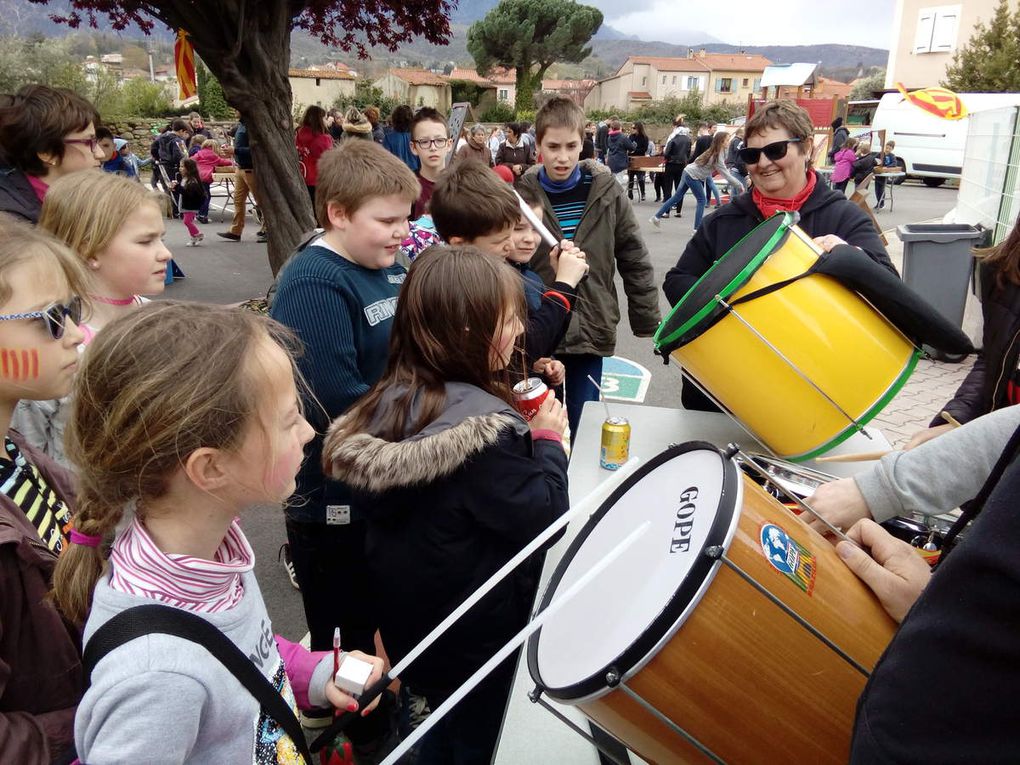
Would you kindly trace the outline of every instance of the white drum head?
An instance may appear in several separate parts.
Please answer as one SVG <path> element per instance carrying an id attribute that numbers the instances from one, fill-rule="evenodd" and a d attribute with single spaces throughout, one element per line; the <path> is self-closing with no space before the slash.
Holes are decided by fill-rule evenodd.
<path id="1" fill-rule="evenodd" d="M 692 442 L 671 448 L 651 460 L 625 482 L 590 519 L 562 558 L 541 600 L 542 609 L 586 573 L 639 524 L 650 520 L 649 530 L 582 591 L 566 604 L 528 641 L 528 666 L 535 681 L 556 699 L 578 700 L 607 691 L 605 672 L 614 667 L 624 679 L 639 670 L 680 627 L 710 581 L 719 561 L 703 554 L 708 546 L 728 547 L 738 516 L 740 482 L 737 466 L 709 443 Z"/>

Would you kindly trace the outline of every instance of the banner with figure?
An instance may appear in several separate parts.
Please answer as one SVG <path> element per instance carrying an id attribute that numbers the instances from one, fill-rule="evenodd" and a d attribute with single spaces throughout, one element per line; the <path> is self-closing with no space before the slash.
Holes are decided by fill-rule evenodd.
<path id="1" fill-rule="evenodd" d="M 197 96 L 197 85 L 196 72 L 193 48 L 188 38 L 188 33 L 182 29 L 178 29 L 175 45 L 175 66 L 179 89 L 179 100 L 185 102 Z"/>

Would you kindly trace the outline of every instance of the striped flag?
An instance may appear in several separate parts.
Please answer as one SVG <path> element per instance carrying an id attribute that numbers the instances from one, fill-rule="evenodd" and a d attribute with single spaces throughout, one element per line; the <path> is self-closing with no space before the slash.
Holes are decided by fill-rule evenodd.
<path id="1" fill-rule="evenodd" d="M 186 101 L 197 96 L 197 82 L 193 48 L 188 38 L 188 33 L 183 29 L 178 29 L 175 45 L 175 57 L 176 73 L 179 86 L 179 100 Z"/>
<path id="2" fill-rule="evenodd" d="M 937 117 L 948 120 L 957 120 L 965 118 L 968 114 L 967 108 L 960 97 L 954 92 L 941 88 L 929 88 L 918 90 L 908 93 L 902 83 L 897 83 L 897 88 L 910 103 Z"/>

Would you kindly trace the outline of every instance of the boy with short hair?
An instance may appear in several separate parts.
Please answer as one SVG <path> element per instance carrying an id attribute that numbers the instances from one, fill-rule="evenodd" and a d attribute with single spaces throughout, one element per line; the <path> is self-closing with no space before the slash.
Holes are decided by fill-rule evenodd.
<path id="1" fill-rule="evenodd" d="M 578 162 L 585 119 L 582 110 L 570 99 L 555 96 L 544 105 L 536 117 L 536 133 L 543 164 L 523 177 L 519 185 L 541 195 L 547 228 L 561 239 L 566 239 L 587 253 L 591 274 L 579 285 L 577 310 L 557 354 L 566 367 L 566 399 L 571 430 L 576 433 L 583 403 L 598 398 L 598 392 L 586 378 L 601 379 L 603 359 L 614 354 L 619 308 L 614 282 L 616 270 L 621 274 L 627 296 L 630 325 L 636 337 L 652 337 L 661 319 L 653 268 L 630 204 L 612 175 L 598 169 L 592 161 Z M 548 244 L 542 243 L 530 264 L 546 282 L 552 277 L 554 265 L 550 261 Z"/>
<path id="2" fill-rule="evenodd" d="M 432 215 L 438 234 L 450 245 L 468 244 L 517 266 L 515 234 L 522 228 L 523 217 L 517 197 L 509 185 L 501 181 L 493 171 L 477 160 L 467 159 L 453 166 L 437 183 L 432 200 Z M 552 384 L 558 385 L 563 381 L 557 364 L 550 370 L 549 360 L 566 331 L 572 310 L 577 300 L 577 285 L 587 271 L 585 254 L 565 240 L 555 253 L 556 263 L 552 287 L 547 289 L 541 281 L 532 281 L 531 288 L 537 294 L 529 295 L 528 274 L 519 267 L 528 297 L 528 319 L 524 339 L 524 354 L 529 369 L 546 373 Z"/>
<path id="3" fill-rule="evenodd" d="M 423 107 L 417 112 L 412 120 L 410 129 L 411 137 L 410 141 L 411 151 L 420 161 L 418 176 L 421 190 L 414 207 L 412 219 L 417 219 L 424 215 L 436 182 L 446 167 L 446 162 L 451 146 L 446 117 L 432 107 Z"/>
<path id="4" fill-rule="evenodd" d="M 359 507 L 351 505 L 349 487 L 325 477 L 321 463 L 323 436 L 329 424 L 358 400 L 381 376 L 387 363 L 389 339 L 399 291 L 407 271 L 393 262 L 398 248 L 408 231 L 407 212 L 420 191 L 416 179 L 406 165 L 373 141 L 348 141 L 320 157 L 315 212 L 324 234 L 296 254 L 281 273 L 270 316 L 293 329 L 304 346 L 297 363 L 310 389 L 304 412 L 318 433 L 298 474 L 295 496 L 286 509 L 287 537 L 311 635 L 311 650 L 331 650 L 334 630 L 339 625 L 346 650 L 373 648 L 377 622 L 365 555 L 366 522 Z M 374 740 L 385 733 L 386 714 L 359 719 L 362 730 L 349 730 L 355 743 Z M 342 598 L 336 595 L 342 581 Z"/>

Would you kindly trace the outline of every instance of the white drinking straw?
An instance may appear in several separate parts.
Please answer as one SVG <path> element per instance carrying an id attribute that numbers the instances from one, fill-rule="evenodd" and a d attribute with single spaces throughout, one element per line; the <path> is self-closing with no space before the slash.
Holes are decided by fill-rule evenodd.
<path id="1" fill-rule="evenodd" d="M 551 248 L 556 247 L 559 243 L 553 235 L 516 190 L 513 191 L 517 198 L 521 212 L 541 237 Z"/>

